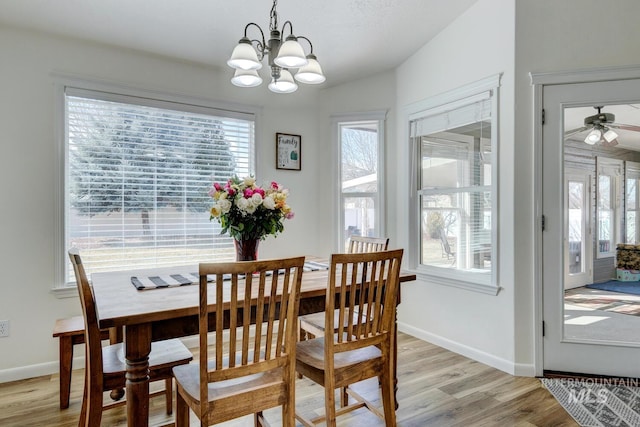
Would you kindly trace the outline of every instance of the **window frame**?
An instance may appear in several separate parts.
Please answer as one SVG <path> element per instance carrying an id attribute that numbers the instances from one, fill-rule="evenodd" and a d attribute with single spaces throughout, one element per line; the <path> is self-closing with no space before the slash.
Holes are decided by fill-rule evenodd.
<path id="1" fill-rule="evenodd" d="M 337 221 L 334 234 L 335 238 L 334 249 L 339 252 L 345 252 L 343 237 L 345 211 L 344 210 L 344 202 L 346 198 L 357 197 L 361 198 L 370 197 L 374 198 L 375 220 L 374 218 L 375 228 L 379 231 L 380 237 L 386 237 L 386 231 L 385 180 L 385 124 L 388 110 L 376 110 L 378 111 L 337 114 L 331 116 L 334 153 L 333 163 L 335 167 L 335 181 L 334 185 L 336 197 L 334 201 L 336 205 Z M 378 129 L 377 133 L 378 137 L 377 155 L 378 159 L 377 172 L 377 193 L 359 192 L 346 193 L 342 191 L 342 155 L 341 126 L 359 122 L 377 122 Z"/>
<path id="2" fill-rule="evenodd" d="M 624 160 L 596 156 L 596 212 L 595 221 L 596 227 L 595 234 L 596 238 L 595 259 L 611 258 L 616 256 L 616 242 L 622 238 L 622 224 L 626 216 L 626 212 L 621 205 L 626 195 L 623 189 L 626 184 L 624 181 Z M 601 250 L 600 240 L 601 225 L 600 216 L 600 212 L 605 210 L 600 203 L 602 192 L 600 181 L 600 176 L 609 178 L 609 189 L 608 193 L 610 207 L 606 209 L 610 214 L 610 236 L 608 240 L 608 251 Z"/>
<path id="3" fill-rule="evenodd" d="M 66 138 L 66 98 L 68 90 L 75 96 L 87 96 L 103 100 L 129 103 L 145 106 L 177 110 L 194 113 L 215 114 L 227 117 L 252 120 L 254 124 L 254 140 L 249 154 L 251 174 L 258 176 L 257 146 L 260 124 L 259 115 L 260 109 L 256 107 L 214 101 L 210 99 L 140 88 L 136 88 L 110 82 L 88 79 L 70 75 L 54 73 L 52 76 L 54 89 L 54 125 L 56 152 L 54 159 L 55 165 L 54 196 L 55 203 L 54 262 L 54 282 L 51 290 L 55 296 L 61 298 L 77 296 L 77 290 L 74 284 L 66 282 L 67 249 L 66 244 L 66 172 L 68 168 L 68 162 Z"/>
<path id="4" fill-rule="evenodd" d="M 408 256 L 409 268 L 416 272 L 418 278 L 424 281 L 468 290 L 491 295 L 497 295 L 499 291 L 499 232 L 498 228 L 499 222 L 499 160 L 499 93 L 501 74 L 496 74 L 483 79 L 409 105 L 404 109 L 406 136 L 406 140 L 409 145 L 409 199 L 409 245 Z M 457 270 L 421 264 L 421 245 L 422 227 L 421 198 L 419 193 L 420 177 L 420 148 L 416 141 L 419 138 L 412 138 L 410 131 L 413 122 L 421 118 L 441 113 L 468 105 L 485 92 L 490 92 L 491 110 L 491 256 L 492 261 L 490 278 L 479 278 L 471 272 Z"/>
<path id="5" fill-rule="evenodd" d="M 640 163 L 631 161 L 625 161 L 624 176 L 624 194 L 623 198 L 624 208 L 624 216 L 623 220 L 624 224 L 624 241 L 630 243 L 638 244 L 640 241 L 640 190 Z M 627 198 L 628 190 L 628 183 L 631 179 L 635 182 L 634 194 L 635 200 L 635 209 L 629 209 Z M 635 217 L 634 226 L 634 231 L 633 241 L 630 240 L 629 231 L 629 220 L 628 216 L 629 212 L 633 212 Z"/>

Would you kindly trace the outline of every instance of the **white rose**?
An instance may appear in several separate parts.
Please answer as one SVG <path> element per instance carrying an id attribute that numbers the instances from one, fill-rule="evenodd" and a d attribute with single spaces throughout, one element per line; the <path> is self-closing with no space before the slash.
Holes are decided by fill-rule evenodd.
<path id="1" fill-rule="evenodd" d="M 253 194 L 251 198 L 251 204 L 256 207 L 260 205 L 261 204 L 263 200 L 261 195 L 258 193 L 253 193 Z"/>
<path id="2" fill-rule="evenodd" d="M 271 210 L 275 209 L 275 202 L 273 198 L 269 196 L 266 196 L 263 201 L 263 205 L 266 209 Z"/>
<path id="3" fill-rule="evenodd" d="M 248 176 L 244 178 L 244 182 L 245 186 L 250 187 L 256 182 L 255 178 Z"/>
<path id="4" fill-rule="evenodd" d="M 242 197 L 237 200 L 237 205 L 240 210 L 247 211 L 248 205 L 249 207 L 249 202 L 246 198 Z"/>
<path id="5" fill-rule="evenodd" d="M 249 204 L 248 202 L 247 207 L 245 210 L 245 212 L 249 214 L 253 214 L 256 211 L 257 207 L 257 206 L 250 203 Z"/>
<path id="6" fill-rule="evenodd" d="M 228 193 L 226 192 L 220 192 L 219 194 L 219 198 L 220 200 L 225 199 L 228 197 Z"/>
<path id="7" fill-rule="evenodd" d="M 230 211 L 232 204 L 228 199 L 220 199 L 218 202 L 219 207 L 222 213 L 227 213 Z"/>

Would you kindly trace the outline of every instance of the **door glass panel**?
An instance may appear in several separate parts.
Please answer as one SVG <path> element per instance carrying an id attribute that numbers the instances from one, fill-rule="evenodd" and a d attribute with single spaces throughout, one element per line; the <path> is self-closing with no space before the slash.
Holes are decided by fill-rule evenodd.
<path id="1" fill-rule="evenodd" d="M 632 281 L 640 288 L 640 256 L 629 258 L 617 246 L 623 244 L 634 253 L 636 244 L 640 243 L 638 221 L 638 195 L 640 175 L 640 104 L 600 106 L 600 111 L 592 106 L 564 107 L 564 142 L 563 146 L 565 179 L 564 191 L 565 209 L 564 235 L 565 239 L 563 326 L 562 342 L 577 342 L 597 344 L 640 346 L 640 293 L 622 288 Z M 580 171 L 587 179 L 574 179 L 575 171 Z M 588 139 L 595 129 L 600 136 L 593 140 Z M 609 130 L 615 131 L 615 138 L 605 138 Z M 604 283 L 612 287 L 604 289 Z M 599 115 L 606 112 L 611 116 Z M 575 280 L 580 277 L 589 279 Z M 629 264 L 622 264 L 630 259 Z"/>

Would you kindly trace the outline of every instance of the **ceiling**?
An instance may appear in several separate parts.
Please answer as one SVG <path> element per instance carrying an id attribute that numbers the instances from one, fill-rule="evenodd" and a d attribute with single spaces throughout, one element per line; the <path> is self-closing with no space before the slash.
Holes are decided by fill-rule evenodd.
<path id="1" fill-rule="evenodd" d="M 267 32 L 272 0 L 6 0 L 0 0 L 0 23 L 119 46 L 179 59 L 223 68 L 233 48 L 243 34 L 245 25 L 251 21 L 259 24 Z M 280 27 L 288 20 L 292 22 L 294 34 L 306 36 L 312 41 L 315 53 L 327 77 L 326 85 L 330 86 L 395 68 L 471 6 L 476 0 L 280 0 L 277 5 Z M 251 38 L 258 38 L 257 34 L 250 34 Z M 303 42 L 305 52 L 309 47 Z"/>

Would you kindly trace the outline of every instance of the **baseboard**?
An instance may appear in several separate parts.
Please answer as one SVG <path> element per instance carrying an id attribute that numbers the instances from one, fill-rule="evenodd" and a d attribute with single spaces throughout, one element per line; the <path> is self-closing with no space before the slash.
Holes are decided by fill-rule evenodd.
<path id="1" fill-rule="evenodd" d="M 47 375 L 59 374 L 59 362 L 56 360 L 37 364 L 24 366 L 0 370 L 0 384 L 3 383 L 22 380 Z M 197 335 L 183 338 L 181 340 L 187 348 L 194 348 L 199 346 L 199 339 Z M 83 368 L 85 364 L 84 356 L 79 356 L 73 358 L 73 370 L 75 370 Z"/>
<path id="2" fill-rule="evenodd" d="M 43 363 L 19 367 L 0 370 L 0 383 L 4 383 L 42 376 L 54 374 L 58 372 L 59 365 L 58 361 L 52 361 Z M 82 358 L 82 363 L 84 363 L 84 358 Z M 76 363 L 74 359 L 74 365 Z"/>
<path id="3" fill-rule="evenodd" d="M 500 370 L 509 374 L 519 376 L 535 376 L 535 371 L 533 365 L 527 364 L 517 364 L 512 361 L 504 359 L 477 349 L 426 331 L 414 327 L 402 322 L 398 322 L 398 330 L 451 351 Z"/>

